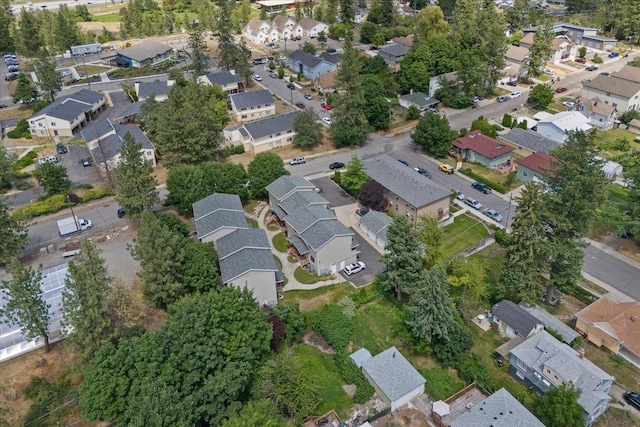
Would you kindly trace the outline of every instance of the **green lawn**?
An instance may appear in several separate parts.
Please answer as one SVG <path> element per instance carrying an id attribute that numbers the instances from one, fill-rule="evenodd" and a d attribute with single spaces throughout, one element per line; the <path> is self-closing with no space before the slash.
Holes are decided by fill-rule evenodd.
<path id="1" fill-rule="evenodd" d="M 284 233 L 278 233 L 272 238 L 272 242 L 275 249 L 282 253 L 286 253 L 288 248 L 288 242 Z"/>
<path id="2" fill-rule="evenodd" d="M 332 285 L 310 290 L 305 290 L 285 291 L 283 297 L 279 302 L 283 304 L 299 304 L 302 311 L 309 311 L 317 308 L 329 303 L 334 303 L 347 296 L 357 291 L 351 284 L 345 282 L 338 284 Z"/>
<path id="3" fill-rule="evenodd" d="M 374 355 L 386 349 L 395 344 L 395 325 L 400 321 L 397 309 L 384 301 L 381 300 L 367 305 L 359 310 L 353 320 L 354 330 L 352 340 L 355 347 L 363 347 L 367 349 Z"/>
<path id="4" fill-rule="evenodd" d="M 343 389 L 344 382 L 340 375 L 333 359 L 332 355 L 323 353 L 319 350 L 305 344 L 298 344 L 293 347 L 294 354 L 306 372 L 308 372 L 318 386 L 321 399 L 315 411 L 315 415 L 322 415 L 333 409 L 337 412 L 344 412 L 353 404 L 352 400 Z"/>
<path id="5" fill-rule="evenodd" d="M 121 18 L 120 14 L 118 12 L 114 13 L 106 14 L 95 15 L 91 15 L 91 20 L 95 22 L 104 22 L 102 23 L 111 22 L 120 22 Z"/>
<path id="6" fill-rule="evenodd" d="M 112 67 L 107 67 L 92 65 L 78 65 L 76 68 L 77 72 L 81 75 L 85 75 L 89 76 L 109 71 Z"/>
<path id="7" fill-rule="evenodd" d="M 479 252 L 474 254 L 469 258 L 476 258 L 480 260 L 482 265 L 485 267 L 487 282 L 493 285 L 497 284 L 500 277 L 500 271 L 504 256 L 504 249 L 496 243 L 491 245 Z"/>
<path id="8" fill-rule="evenodd" d="M 609 374 L 616 378 L 616 382 L 629 389 L 634 390 L 640 389 L 640 370 L 636 368 L 629 363 L 616 356 L 612 355 L 611 352 L 603 348 L 598 348 L 592 345 L 585 346 L 585 357 Z"/>
<path id="9" fill-rule="evenodd" d="M 294 272 L 294 276 L 300 283 L 307 284 L 314 284 L 323 281 L 330 280 L 333 276 L 330 274 L 319 276 L 309 272 L 306 268 L 298 267 Z"/>
<path id="10" fill-rule="evenodd" d="M 252 214 L 257 206 L 259 205 L 260 201 L 258 200 L 251 200 L 243 204 L 243 208 L 246 213 Z"/>
<path id="11" fill-rule="evenodd" d="M 465 214 L 456 217 L 453 223 L 444 227 L 443 231 L 442 246 L 442 251 L 444 259 L 449 259 L 456 254 L 461 252 L 479 242 L 490 234 L 483 224 Z"/>
<path id="12" fill-rule="evenodd" d="M 421 375 L 426 378 L 425 389 L 426 393 L 435 400 L 444 400 L 461 390 L 465 385 L 463 381 L 458 378 L 454 370 L 440 367 L 439 366 L 433 368 L 420 370 Z"/>
<path id="13" fill-rule="evenodd" d="M 258 221 L 252 218 L 246 218 L 247 222 L 251 227 L 256 229 L 260 227 L 259 226 Z"/>

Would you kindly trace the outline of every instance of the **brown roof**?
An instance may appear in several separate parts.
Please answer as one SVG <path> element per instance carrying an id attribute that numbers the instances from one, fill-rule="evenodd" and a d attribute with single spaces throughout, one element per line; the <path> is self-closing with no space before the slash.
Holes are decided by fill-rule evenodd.
<path id="1" fill-rule="evenodd" d="M 404 45 L 408 47 L 412 47 L 414 38 L 413 34 L 411 34 L 407 36 L 401 36 L 393 38 L 392 41 L 395 43 Z"/>
<path id="2" fill-rule="evenodd" d="M 546 172 L 551 170 L 553 162 L 555 161 L 555 158 L 551 156 L 544 152 L 537 152 L 522 159 L 518 160 L 518 164 L 536 172 L 541 174 L 545 174 Z"/>
<path id="3" fill-rule="evenodd" d="M 640 92 L 640 84 L 611 75 L 610 76 L 598 75 L 590 82 L 583 83 L 583 87 L 617 95 L 627 98 L 630 98 Z"/>
<path id="4" fill-rule="evenodd" d="M 267 21 L 254 18 L 253 18 L 248 22 L 247 26 L 252 34 L 255 34 L 259 32 L 262 25 L 265 24 L 268 26 L 271 24 Z"/>
<path id="5" fill-rule="evenodd" d="M 635 301 L 623 302 L 616 302 L 604 296 L 598 300 L 585 308 L 576 314 L 578 318 L 592 326 L 590 333 L 595 328 L 609 336 L 613 336 L 617 341 L 636 354 L 640 354 L 640 303 Z"/>
<path id="6" fill-rule="evenodd" d="M 595 97 L 590 99 L 580 98 L 579 102 L 583 104 L 587 110 L 593 114 L 597 114 L 608 117 L 616 111 L 616 109 L 613 105 L 605 104 L 599 97 Z"/>
<path id="7" fill-rule="evenodd" d="M 277 31 L 282 32 L 285 28 L 286 24 L 290 21 L 292 21 L 294 25 L 296 23 L 295 22 L 291 17 L 283 15 L 279 15 L 275 16 L 272 22 L 272 27 L 276 29 Z"/>
<path id="8" fill-rule="evenodd" d="M 520 40 L 520 44 L 521 46 L 526 44 L 528 45 L 532 45 L 534 40 L 535 32 L 532 32 L 527 34 Z"/>
<path id="9" fill-rule="evenodd" d="M 632 66 L 626 65 L 621 70 L 612 73 L 612 76 L 620 78 L 631 81 L 631 82 L 640 83 L 640 68 Z"/>
<path id="10" fill-rule="evenodd" d="M 562 37 L 557 37 L 553 39 L 552 48 L 553 51 L 557 51 L 563 43 L 567 43 L 569 50 L 574 44 L 570 39 L 560 36 Z"/>
<path id="11" fill-rule="evenodd" d="M 529 49 L 525 47 L 519 46 L 509 45 L 506 52 L 505 56 L 508 60 L 512 60 L 522 62 L 529 54 Z"/>
<path id="12" fill-rule="evenodd" d="M 297 24 L 301 27 L 306 30 L 309 30 L 322 23 L 318 21 L 307 17 L 300 19 Z"/>
<path id="13" fill-rule="evenodd" d="M 316 77 L 316 85 L 324 89 L 333 88 L 334 86 L 334 80 L 337 73 L 336 71 L 331 71 L 333 72 L 329 72 L 321 74 Z"/>
<path id="14" fill-rule="evenodd" d="M 512 146 L 505 144 L 483 134 L 478 129 L 469 133 L 465 136 L 457 139 L 452 142 L 452 145 L 461 149 L 468 149 L 489 159 L 493 159 L 515 150 Z"/>

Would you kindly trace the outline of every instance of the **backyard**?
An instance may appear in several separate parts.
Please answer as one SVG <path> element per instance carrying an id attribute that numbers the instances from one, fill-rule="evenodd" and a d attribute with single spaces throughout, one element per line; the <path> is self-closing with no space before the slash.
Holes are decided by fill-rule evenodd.
<path id="1" fill-rule="evenodd" d="M 478 243 L 483 239 L 489 236 L 489 232 L 485 226 L 479 221 L 466 214 L 456 216 L 453 223 L 443 228 L 442 243 L 441 247 L 443 258 L 447 260 L 459 253 Z"/>

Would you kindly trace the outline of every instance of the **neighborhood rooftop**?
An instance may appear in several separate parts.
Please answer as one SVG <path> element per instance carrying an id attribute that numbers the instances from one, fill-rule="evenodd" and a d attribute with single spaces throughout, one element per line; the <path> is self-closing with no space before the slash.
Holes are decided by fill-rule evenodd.
<path id="1" fill-rule="evenodd" d="M 128 133 L 132 136 L 134 140 L 141 144 L 141 149 L 154 150 L 153 146 L 142 130 L 136 125 L 129 125 L 113 124 L 107 119 L 103 119 L 112 126 L 107 132 L 103 133 L 99 136 L 100 142 L 95 148 L 91 150 L 93 158 L 99 163 L 112 158 L 120 152 L 124 141 L 124 136 Z M 90 132 L 88 137 L 91 137 Z"/>
<path id="2" fill-rule="evenodd" d="M 193 206 L 194 219 L 197 220 L 206 216 L 215 211 L 220 210 L 234 211 L 243 212 L 241 200 L 237 195 L 221 193 L 214 193 L 194 203 Z"/>
<path id="3" fill-rule="evenodd" d="M 229 96 L 236 108 L 236 109 L 240 110 L 257 106 L 263 106 L 275 103 L 271 94 L 268 90 L 260 90 L 258 91 L 244 92 L 231 94 Z"/>
<path id="4" fill-rule="evenodd" d="M 170 91 L 172 87 L 172 82 L 166 81 L 159 81 L 158 80 L 151 82 L 140 82 L 135 84 L 138 86 L 138 98 L 145 98 L 151 94 L 158 95 L 167 95 Z"/>
<path id="5" fill-rule="evenodd" d="M 289 55 L 289 59 L 292 60 L 297 61 L 306 66 L 313 69 L 323 62 L 324 60 L 301 50 L 296 50 Z"/>
<path id="6" fill-rule="evenodd" d="M 298 111 L 291 112 L 272 116 L 259 120 L 247 123 L 243 125 L 247 133 L 255 140 L 281 132 L 287 131 L 293 129 L 293 120 L 298 113 Z"/>
<path id="7" fill-rule="evenodd" d="M 103 99 L 103 95 L 86 89 L 83 89 L 75 93 L 61 97 L 56 100 L 32 116 L 33 117 L 38 117 L 46 115 L 65 120 L 73 120 L 81 113 L 85 112 L 92 109 L 93 105 Z"/>
<path id="8" fill-rule="evenodd" d="M 502 143 L 476 130 L 471 132 L 464 136 L 456 139 L 452 143 L 453 146 L 464 150 L 468 149 L 483 156 L 488 159 L 495 159 L 514 150 L 514 148 L 507 144 Z"/>
<path id="9" fill-rule="evenodd" d="M 536 326 L 541 323 L 536 318 L 520 307 L 511 301 L 507 300 L 503 300 L 493 306 L 491 311 L 493 315 L 505 322 L 514 329 L 517 334 L 523 337 L 527 337 Z"/>
<path id="10" fill-rule="evenodd" d="M 229 84 L 236 83 L 240 83 L 243 81 L 241 75 L 233 74 L 227 70 L 223 70 L 218 72 L 210 73 L 205 76 L 209 81 L 209 82 L 213 84 L 217 84 L 223 86 Z"/>
<path id="11" fill-rule="evenodd" d="M 538 419 L 504 388 L 502 388 L 478 404 L 470 407 L 468 411 L 462 414 L 451 423 L 449 427 L 546 427 Z"/>
<path id="12" fill-rule="evenodd" d="M 271 271 L 276 272 L 279 270 L 272 255 L 270 244 L 265 231 L 260 229 L 239 229 L 222 237 L 216 241 L 216 245 L 218 252 L 220 267 L 221 279 L 223 284 L 231 283 L 235 279 L 250 271 Z"/>
<path id="13" fill-rule="evenodd" d="M 297 189 L 308 189 L 315 190 L 316 186 L 303 177 L 294 175 L 286 175 L 278 178 L 266 187 L 267 191 L 279 200 L 283 200 L 288 195 Z"/>
<path id="14" fill-rule="evenodd" d="M 536 152 L 543 152 L 548 153 L 560 147 L 559 143 L 534 131 L 521 129 L 521 128 L 514 127 L 508 132 L 500 136 L 500 138 L 521 148 L 524 148 L 535 153 Z"/>
<path id="15" fill-rule="evenodd" d="M 163 54 L 173 49 L 167 45 L 158 42 L 147 40 L 127 48 L 118 51 L 118 55 L 130 58 L 138 62 L 142 62 L 146 60 Z"/>
<path id="16" fill-rule="evenodd" d="M 425 383 L 425 379 L 420 374 L 394 346 L 388 349 L 371 358 L 364 362 L 363 369 L 381 390 L 391 401 L 395 401 L 417 387 Z"/>

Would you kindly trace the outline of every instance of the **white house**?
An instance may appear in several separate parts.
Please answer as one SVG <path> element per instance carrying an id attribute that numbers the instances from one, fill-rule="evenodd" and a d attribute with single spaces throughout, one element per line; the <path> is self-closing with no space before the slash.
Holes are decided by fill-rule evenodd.
<path id="1" fill-rule="evenodd" d="M 539 121 L 537 125 L 537 132 L 546 137 L 561 143 L 565 142 L 568 136 L 568 133 L 572 131 L 587 131 L 592 129 L 588 119 L 582 114 L 576 111 L 564 111 L 550 116 Z"/>
<path id="2" fill-rule="evenodd" d="M 582 92 L 581 94 L 583 98 L 589 99 L 597 97 L 605 103 L 616 108 L 618 112 L 622 112 L 640 109 L 640 68 L 627 65 L 620 70 L 612 73 L 608 76 L 600 75 L 596 76 L 592 81 L 583 83 Z"/>
<path id="3" fill-rule="evenodd" d="M 153 82 L 138 82 L 134 83 L 135 90 L 139 101 L 143 101 L 147 99 L 150 95 L 154 94 L 154 99 L 159 102 L 165 101 L 168 97 L 168 95 L 175 82 L 174 80 L 162 81 L 157 80 Z"/>
<path id="4" fill-rule="evenodd" d="M 558 64 L 562 62 L 574 61 L 577 55 L 578 51 L 578 45 L 571 41 L 568 37 L 565 36 L 555 37 L 552 44 L 552 56 L 551 60 L 554 64 Z"/>
<path id="5" fill-rule="evenodd" d="M 197 81 L 201 84 L 210 85 L 216 84 L 221 87 L 223 92 L 230 94 L 244 91 L 244 85 L 243 78 L 231 71 L 224 70 L 217 72 L 211 73 L 198 77 Z"/>
<path id="6" fill-rule="evenodd" d="M 605 131 L 610 129 L 614 126 L 617 114 L 617 109 L 612 105 L 606 104 L 597 97 L 590 99 L 586 99 L 580 98 L 577 103 L 575 109 L 580 112 L 589 119 L 591 125 Z"/>
<path id="7" fill-rule="evenodd" d="M 310 18 L 305 17 L 299 21 L 296 25 L 299 29 L 294 28 L 294 32 L 301 32 L 302 35 L 311 38 L 315 38 L 321 32 L 328 33 L 329 26 L 326 24 Z"/>
<path id="8" fill-rule="evenodd" d="M 298 112 L 291 112 L 283 114 L 276 115 L 237 126 L 230 127 L 223 129 L 224 145 L 231 146 L 243 145 L 245 151 L 254 153 L 255 154 L 272 149 L 292 144 L 293 139 L 296 134 L 293 128 L 293 121 Z"/>
<path id="9" fill-rule="evenodd" d="M 451 72 L 432 77 L 429 80 L 429 97 L 434 98 L 436 91 L 442 87 L 442 81 L 446 81 L 453 82 L 457 81 L 457 72 Z"/>
<path id="10" fill-rule="evenodd" d="M 59 98 L 32 116 L 28 120 L 30 135 L 39 136 L 47 136 L 51 137 L 60 136 L 73 136 L 73 132 L 79 128 L 84 126 L 105 108 L 105 98 L 102 94 L 83 89 L 75 93 Z"/>
<path id="11" fill-rule="evenodd" d="M 230 112 L 238 122 L 243 122 L 261 119 L 275 114 L 275 103 L 271 94 L 268 90 L 262 90 L 258 91 L 244 92 L 232 94 L 229 97 Z"/>
<path id="12" fill-rule="evenodd" d="M 246 25 L 243 32 L 245 38 L 251 42 L 259 45 L 266 43 L 278 41 L 278 33 L 276 29 L 272 27 L 272 24 L 268 21 L 252 18 Z"/>
<path id="13" fill-rule="evenodd" d="M 274 17 L 272 23 L 271 30 L 275 30 L 277 33 L 278 40 L 290 40 L 294 35 L 293 30 L 296 25 L 296 21 L 292 17 L 285 15 L 278 15 Z"/>

